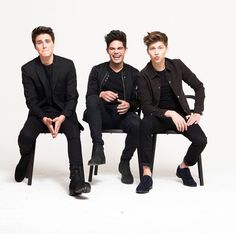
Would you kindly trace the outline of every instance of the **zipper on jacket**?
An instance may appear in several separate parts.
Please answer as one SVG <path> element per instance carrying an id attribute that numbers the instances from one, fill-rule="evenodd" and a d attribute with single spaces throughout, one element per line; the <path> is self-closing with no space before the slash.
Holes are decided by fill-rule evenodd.
<path id="1" fill-rule="evenodd" d="M 106 73 L 102 80 L 100 84 L 100 91 L 102 91 L 102 88 L 103 86 L 107 81 L 109 77 L 109 73 L 107 71 Z"/>
<path id="2" fill-rule="evenodd" d="M 124 99 L 126 102 L 126 91 L 124 81 L 124 77 L 125 77 L 123 73 L 123 72 L 122 70 L 122 74 L 121 78 L 122 76 L 122 81 L 124 93 Z"/>

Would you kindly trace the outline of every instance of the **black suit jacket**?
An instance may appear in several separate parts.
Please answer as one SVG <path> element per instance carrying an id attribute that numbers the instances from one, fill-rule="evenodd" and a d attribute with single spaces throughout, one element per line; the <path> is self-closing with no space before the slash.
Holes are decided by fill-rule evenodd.
<path id="1" fill-rule="evenodd" d="M 66 118 L 70 118 L 75 112 L 78 97 L 76 76 L 76 72 L 74 64 L 71 60 L 58 56 L 54 55 L 53 66 L 53 78 L 52 95 L 49 82 L 42 64 L 39 57 L 34 59 L 22 66 L 22 81 L 24 89 L 24 93 L 26 100 L 27 107 L 29 108 L 29 115 L 33 115 L 39 117 L 37 118 L 42 119 L 45 115 L 43 108 L 47 103 L 50 96 L 52 96 L 53 102 L 61 109 L 61 114 L 66 116 Z"/>

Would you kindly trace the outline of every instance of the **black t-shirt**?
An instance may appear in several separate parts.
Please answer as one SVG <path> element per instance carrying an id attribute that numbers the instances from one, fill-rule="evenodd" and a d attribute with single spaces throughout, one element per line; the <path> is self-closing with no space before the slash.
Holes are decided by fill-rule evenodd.
<path id="1" fill-rule="evenodd" d="M 47 102 L 44 106 L 43 108 L 44 112 L 48 112 L 49 113 L 54 112 L 52 113 L 57 112 L 59 112 L 61 109 L 57 106 L 53 100 L 53 64 L 49 64 L 51 65 L 43 65 L 43 67 L 45 71 L 46 76 L 49 82 L 50 88 L 50 95 L 47 100 Z"/>
<path id="2" fill-rule="evenodd" d="M 161 88 L 160 89 L 160 98 L 159 107 L 163 109 L 174 110 L 178 112 L 183 113 L 182 109 L 177 98 L 172 89 L 167 79 L 166 78 L 166 71 L 164 70 L 162 71 L 157 71 L 158 76 L 160 79 Z"/>
<path id="3" fill-rule="evenodd" d="M 106 83 L 104 85 L 102 89 L 102 91 L 108 91 L 106 90 L 112 91 L 116 93 L 118 93 L 118 98 L 122 100 L 124 99 L 124 95 L 123 80 L 123 68 L 121 71 L 117 72 L 113 71 L 108 65 L 108 70 L 109 76 Z M 115 102 L 111 102 L 108 104 L 117 104 L 117 101 L 113 101 Z"/>
<path id="4" fill-rule="evenodd" d="M 53 64 L 49 64 L 51 65 L 43 65 L 45 72 L 46 76 L 49 81 L 50 87 L 52 91 L 53 85 Z"/>

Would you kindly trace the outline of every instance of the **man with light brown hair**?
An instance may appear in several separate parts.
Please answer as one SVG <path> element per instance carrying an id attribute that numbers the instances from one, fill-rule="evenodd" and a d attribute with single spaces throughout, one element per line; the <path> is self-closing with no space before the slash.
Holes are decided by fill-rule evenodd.
<path id="1" fill-rule="evenodd" d="M 168 46 L 168 37 L 163 32 L 155 31 L 147 34 L 144 38 L 144 42 L 147 47 L 147 52 L 150 57 L 150 61 L 143 70 L 139 73 L 138 80 L 138 96 L 144 116 L 141 122 L 140 129 L 140 156 L 143 169 L 143 175 L 139 184 L 136 189 L 136 193 L 147 193 L 153 186 L 151 167 L 151 163 L 153 163 L 152 148 L 152 134 L 162 132 L 171 129 L 176 131 L 182 134 L 192 142 L 183 160 L 179 165 L 176 172 L 177 177 L 181 178 L 184 185 L 193 187 L 198 186 L 191 175 L 189 167 L 196 164 L 201 153 L 204 149 L 207 143 L 207 139 L 204 133 L 198 124 L 204 108 L 204 103 L 205 93 L 203 84 L 189 68 L 179 59 L 170 59 L 166 57 Z M 182 86 L 182 82 L 186 83 L 194 90 L 196 99 L 193 112 L 190 111 Z"/>

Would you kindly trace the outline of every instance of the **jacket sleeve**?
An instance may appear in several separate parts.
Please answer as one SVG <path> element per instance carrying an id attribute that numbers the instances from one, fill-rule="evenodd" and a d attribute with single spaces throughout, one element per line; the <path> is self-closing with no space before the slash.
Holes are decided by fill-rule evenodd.
<path id="1" fill-rule="evenodd" d="M 96 67 L 94 66 L 91 71 L 89 75 L 88 83 L 87 88 L 86 99 L 88 96 L 95 95 L 99 95 L 100 91 L 100 87 L 98 75 L 98 71 Z"/>
<path id="2" fill-rule="evenodd" d="M 139 73 L 138 78 L 138 98 L 141 105 L 142 113 L 143 111 L 144 115 L 152 115 L 160 117 L 164 117 L 164 113 L 168 110 L 164 109 L 160 109 L 158 106 L 158 104 L 155 104 L 155 102 L 153 98 L 151 85 L 146 77 Z"/>
<path id="3" fill-rule="evenodd" d="M 137 80 L 139 71 L 137 70 L 135 70 L 132 75 L 133 83 L 131 94 L 131 97 L 129 102 L 130 106 L 130 110 L 132 111 L 136 111 L 140 105 L 139 101 L 137 97 Z"/>
<path id="4" fill-rule="evenodd" d="M 182 73 L 182 77 L 184 82 L 185 82 L 194 90 L 195 94 L 195 101 L 194 108 L 193 112 L 196 113 L 202 114 L 202 113 L 204 109 L 205 90 L 203 84 L 189 68 L 180 60 L 179 59 L 180 66 L 181 64 Z"/>
<path id="5" fill-rule="evenodd" d="M 66 117 L 70 117 L 75 110 L 76 108 L 78 98 L 77 85 L 76 72 L 74 64 L 71 60 L 70 62 L 69 66 L 69 70 L 67 74 L 66 85 L 66 96 L 65 94 L 66 99 L 62 113 L 62 115 L 65 115 Z"/>
<path id="6" fill-rule="evenodd" d="M 45 116 L 43 111 L 40 107 L 40 101 L 37 94 L 35 86 L 33 82 L 33 79 L 28 70 L 27 70 L 23 65 L 21 69 L 22 73 L 22 81 L 24 89 L 24 95 L 26 100 L 26 104 L 29 109 L 30 113 L 35 115 L 36 116 L 40 119 L 41 119 Z"/>

